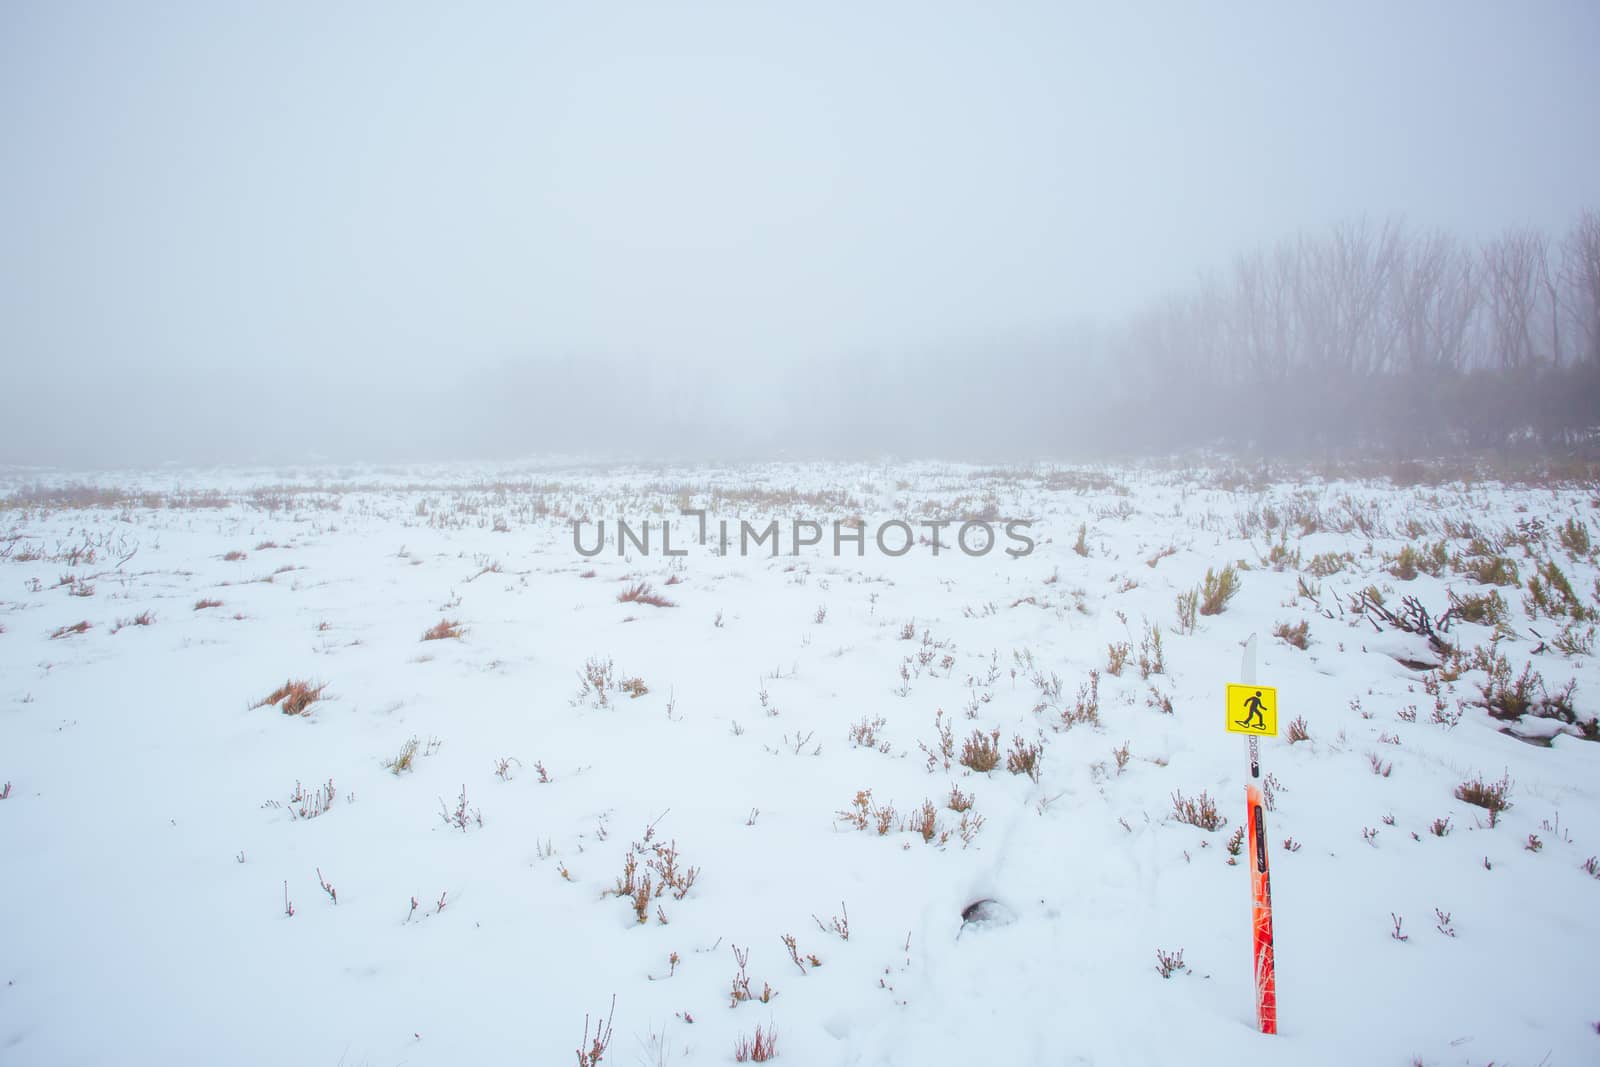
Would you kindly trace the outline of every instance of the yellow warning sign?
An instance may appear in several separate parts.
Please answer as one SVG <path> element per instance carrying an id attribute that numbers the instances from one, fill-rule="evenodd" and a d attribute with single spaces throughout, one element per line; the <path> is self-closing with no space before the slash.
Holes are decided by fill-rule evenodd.
<path id="1" fill-rule="evenodd" d="M 1278 703 L 1275 687 L 1255 685 L 1228 684 L 1226 688 L 1226 729 L 1231 732 L 1261 736 L 1276 736 L 1278 732 Z"/>

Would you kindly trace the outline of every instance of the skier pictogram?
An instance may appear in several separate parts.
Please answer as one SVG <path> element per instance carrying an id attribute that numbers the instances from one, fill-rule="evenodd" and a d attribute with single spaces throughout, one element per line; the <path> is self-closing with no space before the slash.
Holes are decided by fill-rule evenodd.
<path id="1" fill-rule="evenodd" d="M 1258 690 L 1243 703 L 1248 713 L 1244 719 L 1236 720 L 1237 725 L 1246 729 L 1266 730 L 1266 723 L 1263 713 L 1262 691 Z"/>

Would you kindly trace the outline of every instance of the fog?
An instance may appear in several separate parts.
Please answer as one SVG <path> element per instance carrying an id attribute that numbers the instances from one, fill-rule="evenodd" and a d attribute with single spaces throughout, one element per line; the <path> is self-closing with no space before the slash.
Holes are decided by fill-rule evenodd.
<path id="1" fill-rule="evenodd" d="M 1509 230 L 1548 235 L 1549 275 L 1577 270 L 1550 310 L 1572 326 L 1535 360 L 1576 367 L 1587 361 L 1585 276 L 1562 242 L 1600 189 L 1600 8 L 1588 2 L 1148 5 L 870 3 L 546 4 L 4 4 L 0 14 L 0 353 L 0 465 L 56 465 L 501 458 L 547 453 L 663 458 L 888 454 L 978 458 L 1082 454 L 1108 442 L 1138 446 L 1135 361 L 1160 366 L 1126 344 L 1157 305 L 1253 250 L 1362 221 L 1451 236 L 1471 259 Z M 1499 366 L 1489 324 L 1483 364 Z"/>

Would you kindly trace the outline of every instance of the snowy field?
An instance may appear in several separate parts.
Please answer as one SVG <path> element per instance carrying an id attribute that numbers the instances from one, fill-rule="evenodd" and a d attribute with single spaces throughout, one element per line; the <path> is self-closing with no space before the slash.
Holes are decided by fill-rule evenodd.
<path id="1" fill-rule="evenodd" d="M 604 1064 L 734 1063 L 739 1044 L 776 1033 L 777 1062 L 795 1064 L 1580 1064 L 1600 1062 L 1600 756 L 1592 623 L 1599 605 L 1600 492 L 1594 486 L 1325 481 L 1273 484 L 1208 471 L 804 465 L 733 469 L 459 468 L 8 476 L 0 491 L 0 790 L 0 1063 L 580 1064 L 609 1015 Z M 1256 633 L 1259 681 L 1279 689 L 1282 734 L 1261 744 L 1269 795 L 1281 1034 L 1255 1033 L 1247 865 L 1234 859 L 1249 774 L 1243 738 L 1224 731 L 1223 691 Z M 954 545 L 962 521 L 987 521 L 996 541 L 984 555 Z M 794 551 L 794 520 L 817 522 L 822 543 Z M 740 552 L 740 520 L 779 537 Z M 617 519 L 652 539 L 617 553 Z"/>

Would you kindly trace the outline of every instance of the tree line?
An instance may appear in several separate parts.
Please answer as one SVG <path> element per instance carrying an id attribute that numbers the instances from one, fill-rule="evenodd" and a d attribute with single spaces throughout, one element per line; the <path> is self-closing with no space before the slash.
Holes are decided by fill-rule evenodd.
<path id="1" fill-rule="evenodd" d="M 1240 255 L 1227 268 L 1203 273 L 1194 285 L 1136 311 L 1108 342 L 1123 390 L 1117 406 L 1137 438 L 1124 445 L 1161 448 L 1200 445 L 1314 453 L 1390 450 L 1402 454 L 1466 449 L 1593 451 L 1600 410 L 1600 213 L 1585 212 L 1559 237 L 1520 227 L 1475 244 L 1442 230 L 1416 231 L 1399 222 L 1352 221 L 1320 234 L 1303 234 Z"/>

